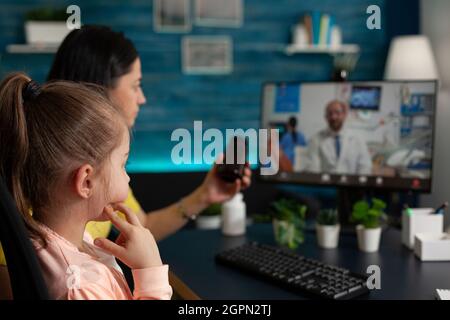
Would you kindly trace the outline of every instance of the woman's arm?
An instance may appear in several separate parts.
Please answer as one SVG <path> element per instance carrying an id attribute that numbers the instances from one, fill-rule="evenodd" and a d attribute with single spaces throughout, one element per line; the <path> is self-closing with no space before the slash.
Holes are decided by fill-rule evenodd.
<path id="1" fill-rule="evenodd" d="M 198 214 L 213 203 L 221 203 L 231 198 L 238 192 L 250 186 L 251 182 L 251 171 L 248 164 L 246 164 L 245 173 L 243 178 L 232 183 L 226 183 L 219 178 L 216 173 L 217 164 L 210 170 L 202 184 L 190 194 L 182 199 L 182 203 L 183 211 L 189 216 Z M 139 219 L 143 226 L 149 229 L 154 236 L 158 241 L 174 233 L 186 224 L 188 220 L 183 215 L 179 207 L 179 202 L 166 207 L 146 214 L 142 210 L 137 213 Z"/>
<path id="2" fill-rule="evenodd" d="M 13 298 L 12 293 L 12 291 L 10 283 L 9 274 L 6 266 L 2 265 L 0 265 L 0 300 L 10 300 Z"/>
<path id="3" fill-rule="evenodd" d="M 161 240 L 174 233 L 185 225 L 189 221 L 182 214 L 180 211 L 179 204 L 176 203 L 164 208 L 146 213 L 142 210 L 138 215 L 139 219 L 144 226 L 151 231 L 157 241 Z M 208 201 L 203 195 L 201 191 L 195 190 L 195 191 L 183 199 L 183 208 L 188 216 L 197 214 L 210 205 Z"/>

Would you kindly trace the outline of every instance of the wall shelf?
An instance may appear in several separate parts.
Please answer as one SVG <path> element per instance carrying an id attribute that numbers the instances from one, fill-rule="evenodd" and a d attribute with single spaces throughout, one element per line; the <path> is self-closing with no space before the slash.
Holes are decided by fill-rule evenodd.
<path id="1" fill-rule="evenodd" d="M 49 54 L 56 53 L 57 50 L 60 44 L 56 44 L 13 44 L 7 45 L 6 50 L 8 53 L 17 54 Z"/>
<path id="2" fill-rule="evenodd" d="M 345 44 L 338 46 L 316 45 L 305 45 L 301 46 L 292 44 L 285 47 L 285 53 L 288 55 L 309 53 L 314 54 L 354 54 L 358 53 L 360 49 L 358 45 L 354 44 Z"/>

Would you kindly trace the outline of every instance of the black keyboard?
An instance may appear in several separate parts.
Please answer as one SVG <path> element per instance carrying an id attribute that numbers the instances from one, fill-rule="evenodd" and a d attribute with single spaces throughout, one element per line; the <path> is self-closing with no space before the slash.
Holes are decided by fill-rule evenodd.
<path id="1" fill-rule="evenodd" d="M 229 266 L 239 270 L 275 283 L 293 291 L 305 294 L 311 297 L 315 297 L 339 300 L 350 299 L 370 292 L 366 285 L 367 276 L 355 274 L 346 269 L 326 264 L 316 260 L 306 258 L 294 252 L 278 247 L 261 244 L 254 242 L 250 242 L 235 248 L 224 251 L 216 255 L 216 261 L 221 264 Z"/>

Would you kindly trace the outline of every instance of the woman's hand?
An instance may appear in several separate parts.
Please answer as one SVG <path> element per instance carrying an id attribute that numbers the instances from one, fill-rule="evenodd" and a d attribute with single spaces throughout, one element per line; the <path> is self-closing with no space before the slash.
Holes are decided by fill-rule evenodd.
<path id="1" fill-rule="evenodd" d="M 120 232 L 120 234 L 115 243 L 105 238 L 99 238 L 95 239 L 94 244 L 116 257 L 132 269 L 141 269 L 163 265 L 156 242 L 150 231 L 142 226 L 137 217 L 131 210 L 122 204 L 116 204 L 111 208 L 105 208 L 104 211 L 114 225 Z M 125 214 L 126 220 L 120 218 L 113 210 L 117 210 Z"/>
<path id="2" fill-rule="evenodd" d="M 221 155 L 214 165 L 212 169 L 208 173 L 205 179 L 199 189 L 207 203 L 208 204 L 221 203 L 233 197 L 236 193 L 249 187 L 251 183 L 251 177 L 252 173 L 248 163 L 245 164 L 244 175 L 241 179 L 237 179 L 234 183 L 225 182 L 218 176 L 217 171 L 218 166 L 217 162 L 223 161 L 223 155 Z"/>
<path id="3" fill-rule="evenodd" d="M 245 164 L 244 173 L 243 177 L 232 183 L 223 181 L 217 174 L 218 164 L 216 163 L 221 163 L 223 158 L 223 154 L 221 154 L 214 165 L 205 178 L 201 185 L 193 192 L 189 195 L 183 198 L 183 205 L 188 215 L 196 215 L 214 203 L 221 203 L 230 199 L 238 192 L 249 187 L 251 183 L 251 177 L 252 173 L 248 163 Z"/>

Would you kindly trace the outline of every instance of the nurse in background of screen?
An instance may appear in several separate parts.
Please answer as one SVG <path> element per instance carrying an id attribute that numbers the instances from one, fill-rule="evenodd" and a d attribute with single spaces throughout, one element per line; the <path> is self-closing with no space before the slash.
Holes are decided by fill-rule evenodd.
<path id="1" fill-rule="evenodd" d="M 295 163 L 295 147 L 297 146 L 306 147 L 306 140 L 303 134 L 299 131 L 297 131 L 297 121 L 296 117 L 290 117 L 286 125 L 286 132 L 282 137 L 280 142 L 280 146 L 282 150 L 286 156 L 289 160 L 293 167 Z"/>

